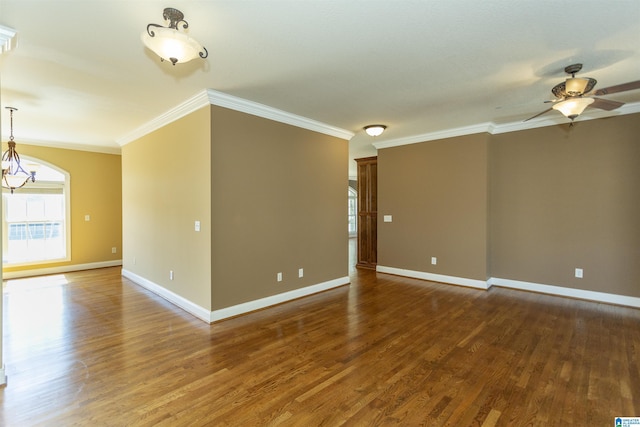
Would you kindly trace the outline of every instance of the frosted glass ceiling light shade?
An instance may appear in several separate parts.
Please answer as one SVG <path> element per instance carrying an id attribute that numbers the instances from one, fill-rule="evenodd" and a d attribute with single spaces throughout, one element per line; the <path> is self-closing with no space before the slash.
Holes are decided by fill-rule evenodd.
<path id="1" fill-rule="evenodd" d="M 188 23 L 184 20 L 184 16 L 182 12 L 173 8 L 165 8 L 163 14 L 164 19 L 169 21 L 168 28 L 157 24 L 148 24 L 146 30 L 142 35 L 142 40 L 146 47 L 150 49 L 160 57 L 162 61 L 167 60 L 174 64 L 187 62 L 198 57 L 203 58 L 208 57 L 208 51 L 198 42 L 186 33 L 179 30 L 178 25 L 184 30 L 188 28 Z"/>
<path id="2" fill-rule="evenodd" d="M 566 79 L 565 85 L 565 93 L 569 96 L 579 96 L 585 93 L 588 83 L 589 85 L 590 79 L 588 78 L 577 78 L 573 77 Z"/>
<path id="3" fill-rule="evenodd" d="M 369 135 L 373 137 L 376 137 L 382 134 L 386 128 L 386 126 L 384 125 L 369 125 L 364 127 L 365 132 Z"/>
<path id="4" fill-rule="evenodd" d="M 594 98 L 587 98 L 579 97 L 577 98 L 570 98 L 564 101 L 559 102 L 554 105 L 553 109 L 560 111 L 565 116 L 573 121 L 576 118 L 584 111 L 586 107 L 594 102 Z"/>
<path id="5" fill-rule="evenodd" d="M 10 110 L 10 138 L 8 142 L 8 148 L 3 154 L 1 159 L 2 171 L 2 187 L 10 189 L 10 190 L 13 195 L 14 190 L 23 186 L 30 180 L 35 183 L 36 168 L 31 167 L 29 172 L 26 171 L 21 164 L 20 158 L 15 148 L 16 144 L 14 140 L 13 131 L 13 112 L 18 110 L 16 108 L 10 107 L 5 107 Z"/>

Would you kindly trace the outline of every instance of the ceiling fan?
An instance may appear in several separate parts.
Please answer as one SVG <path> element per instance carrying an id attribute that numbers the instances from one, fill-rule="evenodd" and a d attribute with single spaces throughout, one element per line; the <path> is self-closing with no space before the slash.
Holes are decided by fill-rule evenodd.
<path id="1" fill-rule="evenodd" d="M 564 71 L 572 76 L 565 81 L 555 86 L 550 91 L 555 95 L 556 99 L 544 102 L 554 104 L 553 106 L 525 120 L 527 121 L 542 115 L 553 109 L 557 110 L 571 120 L 571 126 L 574 120 L 588 107 L 610 111 L 621 107 L 624 103 L 595 97 L 632 90 L 640 88 L 640 80 L 621 84 L 597 90 L 590 94 L 597 82 L 595 79 L 587 77 L 575 77 L 575 74 L 582 69 L 582 64 L 575 64 L 565 67 Z"/>

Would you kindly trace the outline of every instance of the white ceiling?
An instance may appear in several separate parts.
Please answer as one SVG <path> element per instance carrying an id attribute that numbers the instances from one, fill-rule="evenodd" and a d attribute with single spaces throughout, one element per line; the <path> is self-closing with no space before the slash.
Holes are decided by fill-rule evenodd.
<path id="1" fill-rule="evenodd" d="M 385 123 L 389 128 L 375 142 L 402 140 L 488 123 L 494 125 L 517 124 L 548 107 L 543 101 L 553 98 L 550 89 L 565 79 L 564 66 L 574 63 L 584 63 L 581 75 L 598 79 L 597 89 L 640 79 L 640 0 L 254 0 L 203 1 L 109 0 L 0 0 L 0 25 L 16 29 L 15 48 L 0 56 L 1 105 L 16 107 L 13 132 L 18 143 L 33 143 L 117 153 L 123 137 L 208 88 L 318 121 L 356 134 L 350 142 L 350 157 L 376 155 L 372 141 L 361 129 L 371 123 Z M 143 47 L 140 37 L 148 23 L 165 24 L 161 13 L 166 6 L 182 10 L 191 35 L 208 48 L 209 58 L 174 66 L 157 58 Z M 606 97 L 628 103 L 611 115 L 640 110 L 640 89 Z M 533 121 L 543 125 L 568 121 L 554 110 Z M 1 110 L 3 142 L 8 136 L 8 111 Z M 587 119 L 599 110 L 586 111 L 580 119 Z"/>

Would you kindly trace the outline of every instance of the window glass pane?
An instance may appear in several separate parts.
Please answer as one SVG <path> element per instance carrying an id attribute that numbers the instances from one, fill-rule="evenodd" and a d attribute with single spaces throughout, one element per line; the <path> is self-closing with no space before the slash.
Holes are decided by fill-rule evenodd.
<path id="1" fill-rule="evenodd" d="M 44 165 L 40 165 L 35 183 L 31 182 L 11 194 L 7 191 L 3 191 L 4 214 L 3 218 L 7 232 L 3 234 L 3 264 L 31 263 L 43 261 L 64 259 L 67 255 L 67 240 L 65 211 L 67 194 L 65 194 L 65 174 Z"/>
<path id="2" fill-rule="evenodd" d="M 349 186 L 348 191 L 348 231 L 350 235 L 356 234 L 357 228 L 357 192 Z"/>
<path id="3" fill-rule="evenodd" d="M 37 220 L 41 220 L 45 218 L 45 203 L 43 197 L 34 196 L 27 197 L 27 219 L 31 221 Z"/>
<path id="4" fill-rule="evenodd" d="M 11 203 L 7 203 L 6 194 L 4 197 L 5 201 L 4 205 L 6 220 L 9 221 L 21 221 L 26 220 L 27 215 L 26 202 L 26 198 L 21 197 L 17 197 Z"/>
<path id="5" fill-rule="evenodd" d="M 36 177 L 37 181 L 57 182 L 64 183 L 65 179 L 64 174 L 56 170 L 45 165 L 40 164 L 39 168 L 37 172 Z M 26 162 L 29 163 L 36 163 L 34 162 Z"/>

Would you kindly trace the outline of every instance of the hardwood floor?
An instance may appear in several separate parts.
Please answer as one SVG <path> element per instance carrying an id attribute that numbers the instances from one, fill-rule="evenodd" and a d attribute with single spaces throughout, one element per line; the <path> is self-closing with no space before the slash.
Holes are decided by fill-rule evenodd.
<path id="1" fill-rule="evenodd" d="M 615 416 L 640 416 L 640 310 L 497 288 L 483 291 L 385 275 L 366 270 L 352 270 L 352 284 L 213 325 L 206 324 L 120 276 L 119 267 L 8 282 L 5 287 L 4 354 L 9 384 L 0 390 L 1 424 L 8 426 L 126 425 L 131 426 L 320 426 L 424 425 L 429 426 L 611 426 Z"/>

